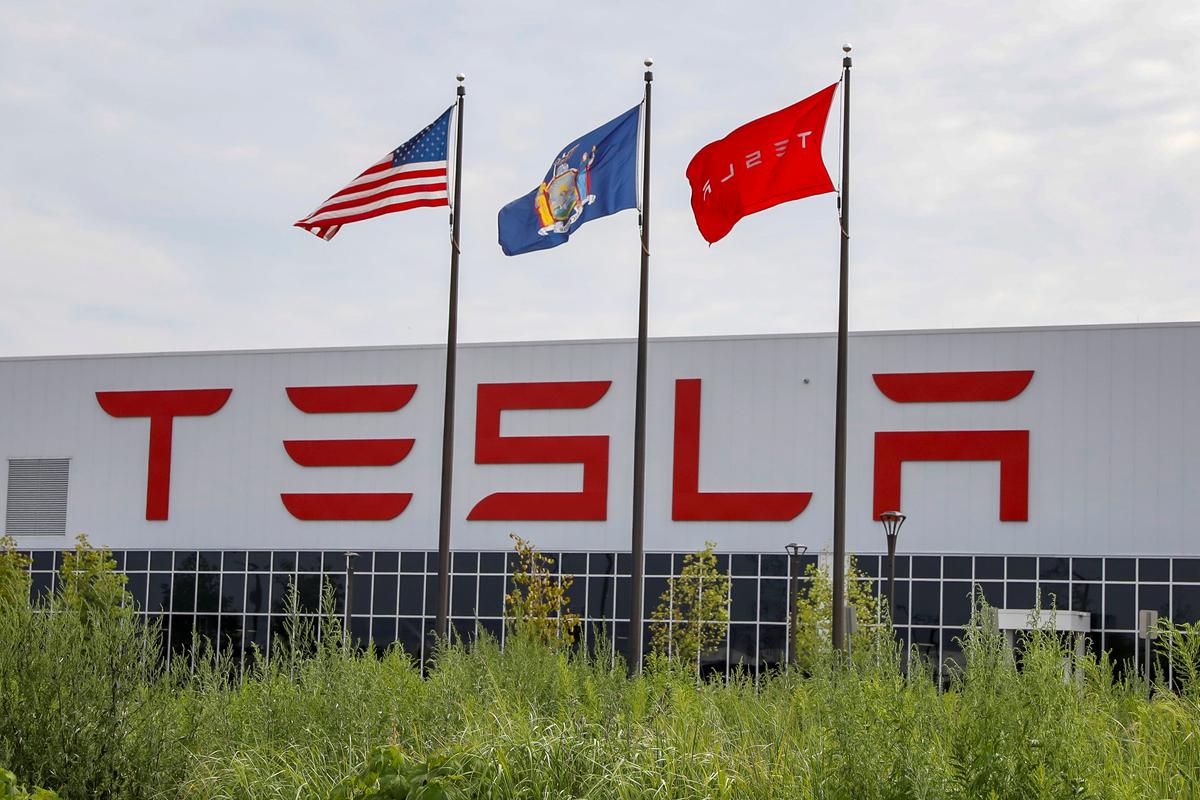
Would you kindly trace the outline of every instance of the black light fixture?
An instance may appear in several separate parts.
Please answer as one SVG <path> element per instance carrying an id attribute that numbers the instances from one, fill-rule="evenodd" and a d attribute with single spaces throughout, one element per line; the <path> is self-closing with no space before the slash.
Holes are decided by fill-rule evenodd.
<path id="1" fill-rule="evenodd" d="M 880 521 L 883 526 L 887 540 L 888 552 L 888 563 L 889 585 L 888 589 L 889 613 L 894 621 L 895 595 L 895 556 L 898 533 L 907 516 L 897 511 L 885 511 L 880 514 Z"/>
<path id="2" fill-rule="evenodd" d="M 796 645 L 796 609 L 798 588 L 799 566 L 799 559 L 808 549 L 806 545 L 794 543 L 789 543 L 785 547 L 789 555 L 788 621 L 788 641 L 787 650 L 789 663 L 796 664 L 798 656 Z"/>

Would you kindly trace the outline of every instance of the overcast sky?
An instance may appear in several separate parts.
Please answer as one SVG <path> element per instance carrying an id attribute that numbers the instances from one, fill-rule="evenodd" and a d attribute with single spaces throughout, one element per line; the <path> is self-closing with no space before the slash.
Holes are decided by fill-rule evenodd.
<path id="1" fill-rule="evenodd" d="M 643 56 L 655 57 L 651 336 L 825 331 L 835 328 L 838 242 L 833 194 L 786 204 L 742 221 L 726 239 L 708 248 L 691 219 L 684 168 L 696 150 L 742 123 L 799 100 L 838 79 L 842 42 L 854 43 L 852 149 L 852 329 L 887 329 L 1195 320 L 1200 302 L 1200 6 L 1195 0 L 971 3 L 631 2 L 579 3 L 94 3 L 4 0 L 0 44 L 0 355 L 424 343 L 444 341 L 448 261 L 446 209 L 421 209 L 348 226 L 330 243 L 291 226 L 349 179 L 435 118 L 453 99 L 455 72 L 467 73 L 460 336 L 465 341 L 624 337 L 636 334 L 638 246 L 635 211 L 588 223 L 565 247 L 507 259 L 496 244 L 496 213 L 504 203 L 534 188 L 560 146 L 639 102 Z M 837 165 L 838 124 L 831 122 L 825 148 L 827 165 Z"/>

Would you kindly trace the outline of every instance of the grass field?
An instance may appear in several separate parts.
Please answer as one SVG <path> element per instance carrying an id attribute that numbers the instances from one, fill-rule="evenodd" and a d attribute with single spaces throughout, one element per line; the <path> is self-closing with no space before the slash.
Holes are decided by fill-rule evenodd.
<path id="1" fill-rule="evenodd" d="M 1200 636 L 1167 630 L 1179 682 L 1174 692 L 1158 686 L 1151 700 L 1141 680 L 1115 677 L 1108 661 L 1090 654 L 1076 665 L 1081 679 L 1063 681 L 1069 651 L 1050 630 L 1031 634 L 1018 667 L 1005 651 L 1001 637 L 976 626 L 967 630 L 966 665 L 944 691 L 918 669 L 906 676 L 892 647 L 861 648 L 854 664 L 820 653 L 806 670 L 706 684 L 681 664 L 654 659 L 644 674 L 630 679 L 623 664 L 600 662 L 520 636 L 509 637 L 504 651 L 489 639 L 443 647 L 425 675 L 402 651 L 357 652 L 343 648 L 336 620 L 325 620 L 323 642 L 300 617 L 271 658 L 243 670 L 206 649 L 162 667 L 158 632 L 119 607 L 120 582 L 99 559 L 77 563 L 50 608 L 36 608 L 3 581 L 20 581 L 20 570 L 0 563 L 0 761 L 22 784 L 45 786 L 71 798 L 323 798 L 338 797 L 589 798 L 1013 798 L 1200 798 Z"/>

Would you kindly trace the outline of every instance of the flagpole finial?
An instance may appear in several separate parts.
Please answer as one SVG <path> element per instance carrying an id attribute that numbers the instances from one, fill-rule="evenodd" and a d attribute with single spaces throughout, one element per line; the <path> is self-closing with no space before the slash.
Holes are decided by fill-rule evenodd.
<path id="1" fill-rule="evenodd" d="M 652 67 L 654 63 L 654 59 L 648 56 L 644 60 L 644 65 L 648 68 Z"/>
<path id="2" fill-rule="evenodd" d="M 459 72 L 456 76 L 456 80 L 460 83 L 464 82 L 466 78 L 466 74 Z"/>
<path id="3" fill-rule="evenodd" d="M 848 42 L 843 44 L 842 48 L 845 55 L 843 59 L 843 67 L 848 69 L 851 65 L 851 59 L 850 54 L 853 46 Z"/>
<path id="4" fill-rule="evenodd" d="M 852 49 L 852 44 L 848 42 L 843 44 L 842 48 L 845 53 L 850 53 Z"/>

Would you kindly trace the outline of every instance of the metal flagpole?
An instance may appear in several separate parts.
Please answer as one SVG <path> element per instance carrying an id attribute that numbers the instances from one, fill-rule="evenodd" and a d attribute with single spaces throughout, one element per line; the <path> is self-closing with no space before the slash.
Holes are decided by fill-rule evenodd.
<path id="1" fill-rule="evenodd" d="M 445 391 L 443 424 L 438 575 L 438 602 L 436 620 L 436 634 L 441 637 L 448 637 L 451 502 L 452 491 L 457 325 L 459 256 L 460 252 L 462 138 L 465 89 L 465 75 L 461 72 L 456 76 L 457 82 L 454 184 L 453 203 L 451 214 L 451 247 Z"/>
<path id="2" fill-rule="evenodd" d="M 630 621 L 630 670 L 639 674 L 642 668 L 643 638 L 644 530 L 645 425 L 647 340 L 648 324 L 648 287 L 650 227 L 650 141 L 652 65 L 654 59 L 646 58 L 644 62 L 647 69 L 644 74 L 645 87 L 643 117 L 642 202 L 640 218 L 641 237 L 640 291 L 636 375 L 636 402 L 634 442 L 634 475 L 631 546 L 632 564 Z"/>
<path id="3" fill-rule="evenodd" d="M 842 158 L 840 193 L 839 197 L 840 239 L 839 315 L 837 347 L 834 498 L 832 632 L 832 645 L 835 651 L 845 650 L 845 522 L 847 393 L 848 285 L 849 263 L 849 189 L 850 91 L 851 45 L 847 44 L 842 47 L 844 52 L 842 81 L 843 101 Z"/>

